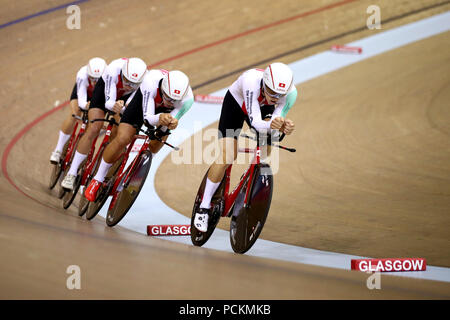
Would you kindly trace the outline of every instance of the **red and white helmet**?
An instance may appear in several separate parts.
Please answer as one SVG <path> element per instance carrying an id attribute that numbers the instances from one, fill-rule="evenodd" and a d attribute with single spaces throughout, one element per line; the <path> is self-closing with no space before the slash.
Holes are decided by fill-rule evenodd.
<path id="1" fill-rule="evenodd" d="M 100 78 L 102 75 L 107 65 L 105 60 L 101 58 L 97 57 L 90 59 L 87 65 L 87 72 L 90 77 L 95 78 Z"/>
<path id="2" fill-rule="evenodd" d="M 147 66 L 146 64 L 142 59 L 133 57 L 135 58 L 132 58 L 126 59 L 126 61 L 122 67 L 122 75 L 130 82 L 137 84 L 142 82 L 147 70 Z"/>
<path id="3" fill-rule="evenodd" d="M 178 70 L 174 70 L 164 74 L 162 84 L 162 88 L 165 94 L 170 98 L 174 100 L 182 100 L 188 90 L 189 86 L 189 79 L 186 74 Z"/>
<path id="4" fill-rule="evenodd" d="M 293 81 L 293 74 L 290 68 L 284 63 L 277 62 L 271 64 L 266 68 L 264 72 L 263 77 L 264 84 L 274 92 L 278 94 L 284 95 L 288 92 L 292 85 Z"/>

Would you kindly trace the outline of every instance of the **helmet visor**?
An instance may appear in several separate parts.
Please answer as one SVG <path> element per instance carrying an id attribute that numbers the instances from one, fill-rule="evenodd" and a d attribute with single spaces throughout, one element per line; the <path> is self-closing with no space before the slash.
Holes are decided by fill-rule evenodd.
<path id="1" fill-rule="evenodd" d="M 96 84 L 98 82 L 99 78 L 93 77 L 92 76 L 88 76 L 88 79 L 91 84 Z"/>
<path id="2" fill-rule="evenodd" d="M 132 82 L 129 80 L 122 74 L 122 79 L 124 86 L 126 86 L 130 87 L 135 90 L 140 87 L 141 82 L 136 83 Z"/>
<path id="3" fill-rule="evenodd" d="M 163 99 L 170 103 L 173 103 L 177 100 L 172 98 L 171 98 L 163 91 L 165 90 L 160 90 L 162 91 L 162 95 Z"/>
<path id="4" fill-rule="evenodd" d="M 263 82 L 263 87 L 266 94 L 267 94 L 272 98 L 278 99 L 283 97 L 284 96 L 286 95 L 284 94 L 277 93 L 275 92 L 265 85 L 264 80 Z"/>

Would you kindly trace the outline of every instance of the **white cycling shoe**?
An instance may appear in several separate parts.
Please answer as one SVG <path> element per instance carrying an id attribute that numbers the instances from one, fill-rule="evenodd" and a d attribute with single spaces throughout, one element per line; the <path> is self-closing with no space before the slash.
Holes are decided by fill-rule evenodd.
<path id="1" fill-rule="evenodd" d="M 198 212 L 197 211 L 194 220 L 194 225 L 197 230 L 201 232 L 206 232 L 208 228 L 208 224 L 209 214 L 208 215 L 209 210 L 208 209 L 200 208 Z"/>
<path id="2" fill-rule="evenodd" d="M 60 161 L 61 156 L 61 152 L 57 151 L 53 151 L 50 158 L 50 162 L 53 164 L 58 164 Z"/>
<path id="3" fill-rule="evenodd" d="M 63 180 L 61 184 L 61 186 L 65 189 L 69 190 L 73 190 L 75 181 L 77 176 L 71 174 L 67 174 Z"/>

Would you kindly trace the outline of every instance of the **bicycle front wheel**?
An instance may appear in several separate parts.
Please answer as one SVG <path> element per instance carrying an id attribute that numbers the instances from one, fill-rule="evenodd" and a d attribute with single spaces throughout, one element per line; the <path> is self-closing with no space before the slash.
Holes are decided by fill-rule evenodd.
<path id="1" fill-rule="evenodd" d="M 84 172 L 87 161 L 87 159 L 85 159 L 80 165 L 78 169 L 77 176 L 75 181 L 73 190 L 64 190 L 64 193 L 62 194 L 63 206 L 64 209 L 68 209 L 74 200 L 76 196 L 81 185 L 83 172 Z M 66 170 L 64 172 L 64 177 L 68 172 L 71 166 L 67 166 Z M 73 154 L 72 157 L 71 162 L 73 158 Z"/>
<path id="2" fill-rule="evenodd" d="M 48 186 L 50 190 L 54 188 L 58 181 L 60 181 L 61 175 L 63 171 L 62 169 L 63 165 L 63 162 L 66 155 L 69 143 L 69 141 L 67 141 L 64 146 L 61 155 L 60 159 L 61 159 L 58 164 L 52 164 L 49 182 Z M 58 189 L 58 197 L 61 198 L 63 197 L 59 195 L 61 194 L 61 193 Z"/>
<path id="3" fill-rule="evenodd" d="M 80 194 L 80 198 L 78 208 L 78 215 L 81 217 L 85 214 L 89 206 L 89 202 L 90 203 L 86 198 L 84 194 L 84 189 L 82 194 Z"/>
<path id="4" fill-rule="evenodd" d="M 258 238 L 262 230 L 269 212 L 272 197 L 273 187 L 273 176 L 269 165 L 265 164 L 256 165 L 251 187 L 250 198 L 246 207 L 244 207 L 244 201 L 247 188 L 243 188 L 237 196 L 230 224 L 230 242 L 234 252 L 242 254 L 246 252 L 251 248 Z"/>
<path id="5" fill-rule="evenodd" d="M 56 184 L 59 180 L 62 172 L 62 169 L 60 164 L 51 164 L 51 169 L 49 182 L 48 187 L 50 190 L 53 189 Z"/>
<path id="6" fill-rule="evenodd" d="M 122 220 L 136 200 L 144 184 L 151 166 L 152 158 L 152 154 L 148 149 L 141 154 L 132 169 L 129 167 L 123 176 L 122 180 L 118 185 L 117 189 L 113 195 L 113 197 L 107 213 L 106 222 L 109 227 L 113 227 Z"/>

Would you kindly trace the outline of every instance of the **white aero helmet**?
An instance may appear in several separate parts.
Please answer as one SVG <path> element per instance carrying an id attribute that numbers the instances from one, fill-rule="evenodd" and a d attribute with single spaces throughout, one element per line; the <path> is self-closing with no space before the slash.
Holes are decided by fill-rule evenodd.
<path id="1" fill-rule="evenodd" d="M 130 58 L 125 60 L 127 61 L 122 65 L 122 75 L 130 82 L 137 84 L 141 83 L 147 70 L 147 66 L 146 64 L 142 59 L 133 57 L 135 58 Z"/>
<path id="2" fill-rule="evenodd" d="M 162 88 L 165 94 L 170 98 L 174 100 L 182 100 L 188 90 L 189 86 L 189 79 L 186 74 L 178 70 L 174 70 L 164 74 L 162 84 Z"/>
<path id="3" fill-rule="evenodd" d="M 265 70 L 263 76 L 263 80 L 266 87 L 267 87 L 277 94 L 284 95 L 288 92 L 292 85 L 293 81 L 293 74 L 290 68 L 284 63 L 277 62 L 269 65 Z"/>
<path id="4" fill-rule="evenodd" d="M 87 72 L 90 77 L 95 78 L 100 78 L 102 75 L 107 65 L 105 60 L 101 58 L 97 57 L 90 59 L 87 65 Z"/>

